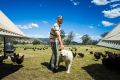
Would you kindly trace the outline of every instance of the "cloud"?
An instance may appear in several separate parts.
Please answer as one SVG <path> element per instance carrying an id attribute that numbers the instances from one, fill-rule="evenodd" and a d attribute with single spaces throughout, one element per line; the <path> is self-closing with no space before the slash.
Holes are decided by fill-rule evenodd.
<path id="1" fill-rule="evenodd" d="M 97 5 L 105 5 L 109 3 L 109 1 L 105 0 L 92 0 L 91 3 L 93 3 Z"/>
<path id="2" fill-rule="evenodd" d="M 38 38 L 49 38 L 50 34 L 50 32 L 46 32 L 46 34 L 38 34 L 40 33 L 34 34 L 25 34 L 29 37 Z"/>
<path id="3" fill-rule="evenodd" d="M 115 18 L 120 16 L 120 8 L 116 8 L 109 10 L 105 10 L 101 12 L 103 13 L 105 17 L 110 18 Z"/>
<path id="4" fill-rule="evenodd" d="M 31 23 L 30 25 L 29 23 L 29 26 L 34 27 L 39 27 L 39 25 L 35 23 Z"/>
<path id="5" fill-rule="evenodd" d="M 75 6 L 79 5 L 81 3 L 78 1 L 74 0 L 70 0 L 73 4 Z"/>
<path id="6" fill-rule="evenodd" d="M 75 33 L 74 40 L 74 41 L 82 43 L 81 42 L 83 41 L 81 39 L 82 35 L 78 33 Z"/>
<path id="7" fill-rule="evenodd" d="M 65 33 L 65 36 L 68 36 L 68 33 Z"/>
<path id="8" fill-rule="evenodd" d="M 110 5 L 111 7 L 112 8 L 120 6 L 120 4 L 114 4 Z"/>
<path id="9" fill-rule="evenodd" d="M 43 24 L 48 24 L 48 22 L 46 21 L 42 21 Z"/>
<path id="10" fill-rule="evenodd" d="M 109 2 L 116 2 L 120 1 L 120 0 L 112 0 Z"/>
<path id="11" fill-rule="evenodd" d="M 92 0 L 91 3 L 93 3 L 99 6 L 102 5 L 107 5 L 107 4 L 120 1 L 120 0 Z"/>
<path id="12" fill-rule="evenodd" d="M 101 39 L 101 36 L 90 36 L 92 40 L 97 40 Z"/>
<path id="13" fill-rule="evenodd" d="M 37 28 L 39 27 L 39 25 L 35 23 L 30 23 L 26 25 L 15 25 L 22 29 L 26 29 Z"/>
<path id="14" fill-rule="evenodd" d="M 105 17 L 110 18 L 115 18 L 120 16 L 120 7 L 117 6 L 120 6 L 120 3 L 117 2 L 120 2 L 120 0 L 92 0 L 91 3 L 93 3 L 99 6 L 102 5 L 112 4 L 111 3 L 113 4 L 109 6 L 114 9 L 108 10 L 103 10 L 102 13 L 103 13 Z M 115 7 L 116 7 L 116 8 L 115 9 Z"/>
<path id="15" fill-rule="evenodd" d="M 87 26 L 91 29 L 93 29 L 95 27 L 93 26 Z"/>
<path id="16" fill-rule="evenodd" d="M 116 24 L 106 21 L 102 21 L 102 23 L 101 21 L 102 25 L 107 26 L 105 27 L 111 26 Z"/>
<path id="17" fill-rule="evenodd" d="M 49 38 L 49 34 L 41 35 L 43 34 L 27 34 L 28 37 L 39 38 Z"/>
<path id="18" fill-rule="evenodd" d="M 75 36 L 80 36 L 80 34 L 79 33 L 75 33 Z"/>

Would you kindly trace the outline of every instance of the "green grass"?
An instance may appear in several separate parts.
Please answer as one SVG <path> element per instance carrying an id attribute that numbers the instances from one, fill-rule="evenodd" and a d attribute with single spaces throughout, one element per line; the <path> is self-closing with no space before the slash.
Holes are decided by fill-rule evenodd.
<path id="1" fill-rule="evenodd" d="M 85 56 L 84 58 L 80 58 L 77 54 L 76 58 L 74 58 L 71 69 L 71 73 L 69 74 L 66 73 L 64 69 L 65 69 L 64 64 L 65 63 L 61 64 L 61 69 L 58 73 L 54 73 L 47 68 L 47 66 L 49 62 L 51 55 L 51 51 L 50 47 L 46 50 L 38 50 L 34 51 L 31 49 L 24 50 L 23 48 L 18 48 L 16 49 L 16 53 L 24 54 L 25 55 L 25 59 L 22 65 L 16 65 L 11 62 L 10 59 L 4 60 L 3 64 L 0 64 L 0 80 L 2 79 L 3 80 L 120 80 L 120 73 L 119 71 L 109 70 L 104 67 L 101 63 L 101 60 L 95 61 L 93 55 L 91 55 L 89 54 L 90 50 L 96 52 L 94 51 L 100 51 L 104 53 L 105 50 L 107 50 L 111 51 L 115 53 L 120 53 L 120 51 L 118 50 L 110 49 L 102 47 L 94 46 L 87 46 L 83 45 L 81 46 L 65 46 L 68 47 L 75 47 L 79 50 L 76 52 L 81 52 L 85 54 Z M 89 49 L 89 51 L 86 51 L 86 48 Z M 32 48 L 32 45 L 28 45 L 31 46 Z"/>

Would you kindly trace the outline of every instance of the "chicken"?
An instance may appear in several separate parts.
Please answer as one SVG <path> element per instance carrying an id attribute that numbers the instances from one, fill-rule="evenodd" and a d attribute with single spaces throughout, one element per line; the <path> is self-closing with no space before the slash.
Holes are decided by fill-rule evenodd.
<path id="1" fill-rule="evenodd" d="M 82 59 L 84 56 L 84 54 L 82 53 L 78 53 L 78 54 Z"/>
<path id="2" fill-rule="evenodd" d="M 95 59 L 97 59 L 97 60 L 101 58 L 101 54 L 103 53 L 100 52 L 95 52 L 94 55 Z"/>
<path id="3" fill-rule="evenodd" d="M 24 59 L 24 55 L 22 56 L 18 56 L 20 57 L 16 58 L 16 62 L 17 64 L 21 64 L 22 63 Z"/>
<path id="4" fill-rule="evenodd" d="M 93 51 L 90 51 L 91 56 L 93 53 Z"/>
<path id="5" fill-rule="evenodd" d="M 12 62 L 15 63 L 16 62 L 15 58 L 11 56 L 12 57 L 10 57 Z"/>

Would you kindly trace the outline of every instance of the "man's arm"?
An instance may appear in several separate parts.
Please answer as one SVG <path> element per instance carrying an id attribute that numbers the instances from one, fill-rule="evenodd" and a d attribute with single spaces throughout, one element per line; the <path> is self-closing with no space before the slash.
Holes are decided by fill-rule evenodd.
<path id="1" fill-rule="evenodd" d="M 64 47 L 62 41 L 60 34 L 60 32 L 59 31 L 55 31 L 55 32 L 57 36 L 57 38 L 61 48 L 62 50 Z"/>

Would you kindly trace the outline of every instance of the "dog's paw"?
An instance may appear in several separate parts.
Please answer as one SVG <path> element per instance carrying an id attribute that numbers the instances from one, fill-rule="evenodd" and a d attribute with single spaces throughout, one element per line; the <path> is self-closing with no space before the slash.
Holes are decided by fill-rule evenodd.
<path id="1" fill-rule="evenodd" d="M 70 73 L 70 71 L 65 72 L 68 73 Z"/>

